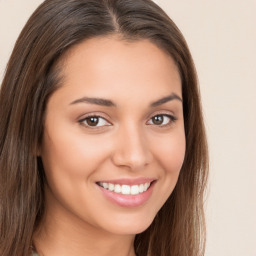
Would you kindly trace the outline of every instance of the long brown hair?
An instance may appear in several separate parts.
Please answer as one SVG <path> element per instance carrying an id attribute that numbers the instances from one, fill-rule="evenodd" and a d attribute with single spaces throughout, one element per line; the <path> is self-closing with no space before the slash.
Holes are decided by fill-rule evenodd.
<path id="1" fill-rule="evenodd" d="M 208 159 L 207 146 L 196 73 L 191 55 L 182 34 L 173 22 L 160 7 L 150 0 L 46 0 L 34 13 L 26 24 L 17 41 L 7 67 L 0 93 L 0 252 L 1 256 L 27 256 L 31 253 L 30 249 L 33 233 L 39 224 L 44 212 L 44 173 L 42 164 L 37 155 L 37 149 L 40 144 L 44 125 L 44 117 L 46 105 L 49 98 L 59 85 L 61 65 L 60 57 L 75 45 L 89 38 L 116 34 L 127 40 L 148 39 L 162 49 L 174 59 L 178 67 L 182 81 L 182 86 L 185 132 L 186 140 L 186 153 L 184 163 L 176 187 L 147 230 L 135 236 L 135 251 L 138 256 L 198 256 L 204 254 L 205 234 L 205 229 L 203 203 L 208 171 Z"/>

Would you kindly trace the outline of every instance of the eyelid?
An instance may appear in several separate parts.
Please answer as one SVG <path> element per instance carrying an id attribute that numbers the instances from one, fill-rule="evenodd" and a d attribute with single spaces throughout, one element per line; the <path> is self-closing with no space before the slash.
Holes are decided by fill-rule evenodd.
<path id="1" fill-rule="evenodd" d="M 106 120 L 110 123 L 112 123 L 108 120 L 110 120 L 110 116 L 103 112 L 99 111 L 89 111 L 86 113 L 84 113 L 78 116 L 77 119 L 78 122 L 90 117 L 100 117 Z"/>
<path id="2" fill-rule="evenodd" d="M 174 122 L 178 120 L 178 118 L 174 114 L 169 111 L 160 112 L 162 111 L 155 113 L 149 117 L 149 118 L 147 122 L 148 125 L 153 125 L 157 127 L 162 128 L 172 125 Z M 157 116 L 164 116 L 170 118 L 170 122 L 168 122 L 168 124 L 161 125 L 157 125 L 152 123 L 153 124 L 148 124 L 148 122 L 152 121 L 153 118 Z"/>
<path id="3" fill-rule="evenodd" d="M 177 118 L 176 114 L 172 111 L 170 110 L 166 110 L 162 109 L 164 110 L 157 110 L 152 113 L 154 114 L 150 114 L 147 119 L 150 119 L 154 117 L 154 116 L 161 115 L 171 116 L 175 118 Z"/>
<path id="4" fill-rule="evenodd" d="M 105 117 L 101 114 L 97 113 L 92 113 L 85 115 L 77 121 L 79 122 L 79 123 L 87 128 L 92 129 L 99 129 L 107 126 L 111 126 L 113 124 L 108 120 L 109 119 Z M 102 119 L 108 124 L 99 126 L 95 125 L 97 126 L 91 126 L 84 123 L 87 120 L 85 119 L 93 118 L 91 117 L 95 117 L 101 119 Z"/>
<path id="5" fill-rule="evenodd" d="M 101 129 L 101 128 L 113 125 L 113 123 L 108 120 L 111 118 L 107 117 L 104 116 L 107 116 L 103 113 L 93 112 L 84 115 L 78 119 L 78 122 L 82 125 L 83 125 L 87 128 L 96 130 L 97 129 Z M 159 128 L 163 127 L 162 128 L 169 126 L 174 123 L 178 119 L 174 113 L 170 111 L 166 110 L 167 111 L 158 111 L 148 117 L 148 121 L 146 123 L 147 125 L 151 125 L 158 126 Z M 91 117 L 95 117 L 100 118 L 106 121 L 107 124 L 105 125 L 97 126 L 92 126 L 84 124 L 84 123 L 86 119 L 87 119 Z M 148 123 L 156 116 L 164 116 L 170 118 L 170 122 L 167 124 L 162 125 L 150 124 Z"/>

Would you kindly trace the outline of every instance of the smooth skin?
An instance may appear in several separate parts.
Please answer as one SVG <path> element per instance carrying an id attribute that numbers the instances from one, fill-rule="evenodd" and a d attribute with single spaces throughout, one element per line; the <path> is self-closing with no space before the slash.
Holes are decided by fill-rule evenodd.
<path id="1" fill-rule="evenodd" d="M 85 41 L 71 49 L 62 62 L 62 86 L 52 94 L 47 105 L 44 135 L 39 154 L 43 161 L 47 182 L 45 186 L 46 200 L 46 211 L 41 227 L 34 237 L 34 242 L 39 252 L 46 256 L 85 256 L 110 256 L 135 256 L 133 244 L 136 234 L 144 231 L 152 222 L 157 213 L 171 194 L 176 184 L 185 154 L 185 140 L 182 101 L 181 81 L 177 67 L 172 58 L 154 44 L 147 40 L 132 41 L 128 42 L 117 37 L 107 37 L 95 38 Z M 141 205 L 134 207 L 123 207 L 108 199 L 96 182 L 121 179 L 136 179 L 138 178 L 152 178 L 154 182 L 151 196 Z"/>

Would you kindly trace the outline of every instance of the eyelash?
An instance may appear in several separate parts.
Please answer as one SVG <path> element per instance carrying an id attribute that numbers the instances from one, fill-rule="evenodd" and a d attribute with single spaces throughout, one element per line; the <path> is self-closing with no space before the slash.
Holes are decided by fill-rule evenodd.
<path id="1" fill-rule="evenodd" d="M 177 119 L 174 115 L 166 114 L 158 114 L 154 115 L 154 116 L 150 118 L 151 123 L 148 125 L 154 125 L 160 128 L 164 128 L 169 126 L 176 122 L 177 120 Z M 157 118 L 161 117 L 164 123 L 165 122 L 167 121 L 164 119 L 168 118 L 169 119 L 166 124 L 162 124 L 158 125 L 153 123 L 153 118 L 156 118 L 159 117 Z M 149 122 L 148 120 L 147 124 Z"/>
<path id="2" fill-rule="evenodd" d="M 113 125 L 103 117 L 99 115 L 90 115 L 78 121 L 80 124 L 85 126 L 86 128 L 93 129 L 100 129 L 101 127 Z M 154 125 L 160 128 L 168 127 L 177 121 L 177 119 L 174 115 L 166 114 L 157 114 L 153 116 L 152 116 L 148 122 L 147 121 L 147 125 Z M 158 125 L 153 123 L 153 118 L 157 118 L 156 117 L 160 118 L 159 117 L 163 118 L 163 122 L 167 120 L 164 119 L 167 118 L 169 119 L 168 123 L 164 124 L 160 124 Z M 88 124 L 88 121 L 92 121 L 93 118 L 98 120 L 95 121 L 97 122 L 95 126 L 91 125 Z M 102 125 L 98 126 L 99 120 L 104 120 L 102 121 L 108 124 L 106 125 Z M 148 123 L 151 122 L 150 124 Z"/>
<path id="3" fill-rule="evenodd" d="M 98 129 L 104 126 L 110 126 L 111 124 L 110 122 L 106 120 L 107 119 L 99 115 L 90 115 L 88 116 L 87 116 L 84 118 L 80 120 L 79 121 L 80 124 L 83 125 L 88 128 L 93 129 Z M 95 126 L 90 126 L 88 123 L 89 120 L 92 119 L 95 118 L 99 120 L 99 119 L 102 120 L 103 120 L 103 122 L 107 123 L 107 125 Z M 98 125 L 98 121 L 97 124 L 95 125 Z"/>

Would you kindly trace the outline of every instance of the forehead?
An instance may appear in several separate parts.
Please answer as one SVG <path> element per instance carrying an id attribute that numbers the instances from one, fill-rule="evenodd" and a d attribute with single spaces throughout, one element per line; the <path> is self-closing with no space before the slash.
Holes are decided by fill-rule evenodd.
<path id="1" fill-rule="evenodd" d="M 101 37 L 87 40 L 72 48 L 65 57 L 62 63 L 62 73 L 63 79 L 62 86 L 59 90 L 66 90 L 69 95 L 72 93 L 74 97 L 84 96 L 109 98 L 113 99 L 118 97 L 125 96 L 124 98 L 132 98 L 136 95 L 143 97 L 157 98 L 171 94 L 173 92 L 181 96 L 181 81 L 177 66 L 171 56 L 154 44 L 148 40 L 126 41 L 112 37 Z"/>

